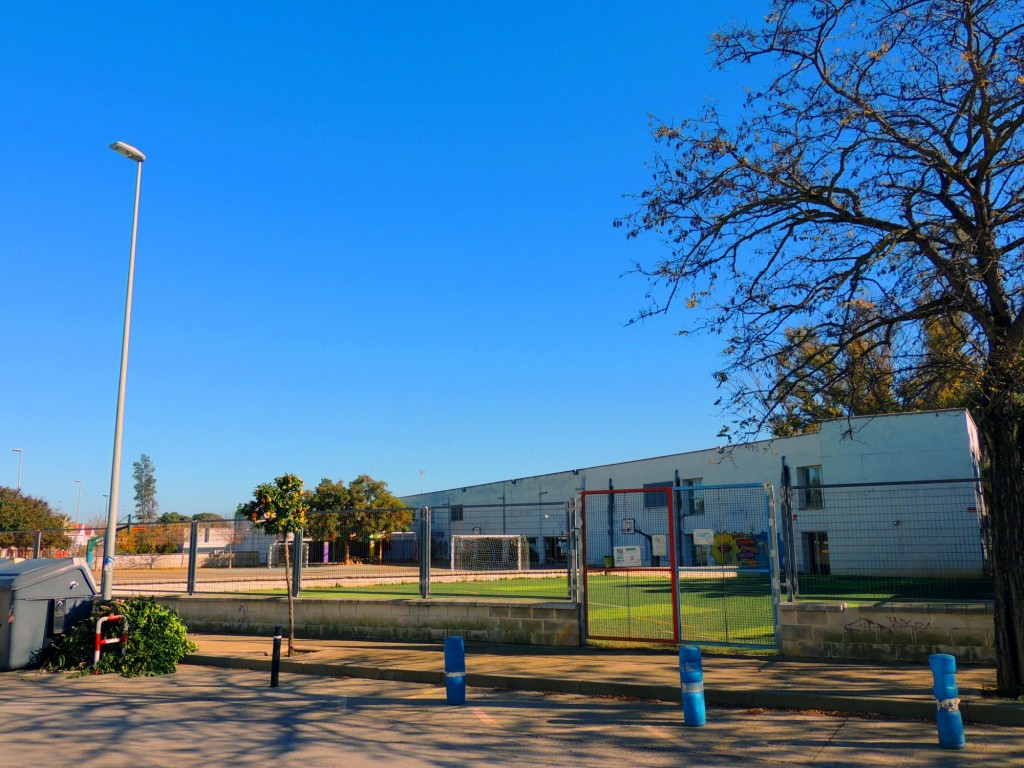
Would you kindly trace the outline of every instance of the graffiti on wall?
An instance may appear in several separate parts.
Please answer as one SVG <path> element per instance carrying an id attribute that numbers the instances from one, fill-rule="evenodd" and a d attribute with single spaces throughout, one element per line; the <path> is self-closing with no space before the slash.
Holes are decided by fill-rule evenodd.
<path id="1" fill-rule="evenodd" d="M 849 623 L 844 626 L 844 632 L 849 633 L 884 633 L 908 629 L 921 631 L 931 629 L 931 623 L 892 616 L 886 617 L 890 625 L 886 625 L 865 617 Z"/>
<path id="2" fill-rule="evenodd" d="M 715 564 L 757 568 L 767 567 L 767 538 L 765 533 L 757 534 L 730 532 L 715 533 L 711 554 Z"/>

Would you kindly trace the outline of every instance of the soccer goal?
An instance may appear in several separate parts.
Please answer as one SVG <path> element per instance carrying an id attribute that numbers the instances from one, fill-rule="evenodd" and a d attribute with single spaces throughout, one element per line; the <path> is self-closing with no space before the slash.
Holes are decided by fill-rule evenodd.
<path id="1" fill-rule="evenodd" d="M 488 571 L 523 571 L 529 569 L 530 561 L 527 539 L 525 535 L 472 535 L 454 534 L 451 538 L 451 570 Z"/>

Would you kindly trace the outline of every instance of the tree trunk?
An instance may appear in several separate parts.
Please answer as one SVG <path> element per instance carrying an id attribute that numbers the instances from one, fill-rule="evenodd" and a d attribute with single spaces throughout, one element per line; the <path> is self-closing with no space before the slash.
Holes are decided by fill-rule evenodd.
<path id="1" fill-rule="evenodd" d="M 294 600 L 292 592 L 290 559 L 288 535 L 284 533 L 283 541 L 285 576 L 288 605 L 288 614 L 289 630 L 287 651 L 286 655 L 290 658 L 293 654 L 294 644 Z"/>
<path id="2" fill-rule="evenodd" d="M 344 551 L 344 558 L 343 562 L 346 566 L 351 564 L 350 545 L 350 539 L 346 536 L 343 541 Z"/>
<path id="3" fill-rule="evenodd" d="M 997 689 L 1000 696 L 1013 698 L 1024 695 L 1024 459 L 1022 455 L 1021 431 L 1012 397 L 1004 390 L 994 392 L 984 405 L 982 428 L 991 467 L 991 554 L 993 569 L 995 606 L 995 647 L 997 659 Z"/>

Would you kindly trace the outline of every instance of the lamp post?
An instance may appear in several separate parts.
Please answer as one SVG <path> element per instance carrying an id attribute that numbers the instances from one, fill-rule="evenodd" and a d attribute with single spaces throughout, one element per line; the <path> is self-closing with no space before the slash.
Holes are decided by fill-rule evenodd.
<path id="1" fill-rule="evenodd" d="M 112 581 L 115 556 L 119 483 L 124 403 L 127 369 L 133 284 L 142 165 L 146 158 L 140 150 L 122 142 L 114 142 L 109 148 L 137 163 L 137 173 L 125 310 L 122 345 L 111 476 L 106 532 L 104 538 L 104 554 L 101 587 L 101 598 L 109 601 L 112 597 Z"/>
<path id="2" fill-rule="evenodd" d="M 73 481 L 79 485 L 78 492 L 76 507 L 75 523 L 77 524 L 79 521 L 80 510 L 82 490 L 82 480 L 75 480 Z"/>
<path id="3" fill-rule="evenodd" d="M 17 485 L 17 489 L 20 493 L 22 482 L 22 474 L 23 452 L 23 448 L 13 448 L 11 452 L 17 452 L 19 455 L 18 476 Z"/>

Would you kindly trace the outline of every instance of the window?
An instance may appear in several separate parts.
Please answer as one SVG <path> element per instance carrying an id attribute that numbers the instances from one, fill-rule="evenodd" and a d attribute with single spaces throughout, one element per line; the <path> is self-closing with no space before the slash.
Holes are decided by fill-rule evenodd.
<path id="1" fill-rule="evenodd" d="M 703 492 L 695 489 L 702 485 L 702 478 L 681 479 L 680 484 L 681 488 L 690 490 L 683 490 L 680 492 L 679 501 L 682 510 L 682 514 L 687 515 L 704 514 L 705 508 Z"/>
<path id="2" fill-rule="evenodd" d="M 821 465 L 812 465 L 798 468 L 798 484 L 801 488 L 800 497 L 800 509 L 823 509 L 822 474 Z"/>
<path id="3" fill-rule="evenodd" d="M 453 522 L 462 521 L 464 517 L 464 510 L 463 505 L 452 505 L 450 508 L 450 520 Z"/>
<path id="4" fill-rule="evenodd" d="M 644 494 L 644 509 L 659 508 L 667 508 L 668 504 L 668 494 L 664 492 L 652 492 Z M 672 488 L 674 484 L 670 479 L 669 481 L 650 483 L 645 483 L 643 488 Z"/>

